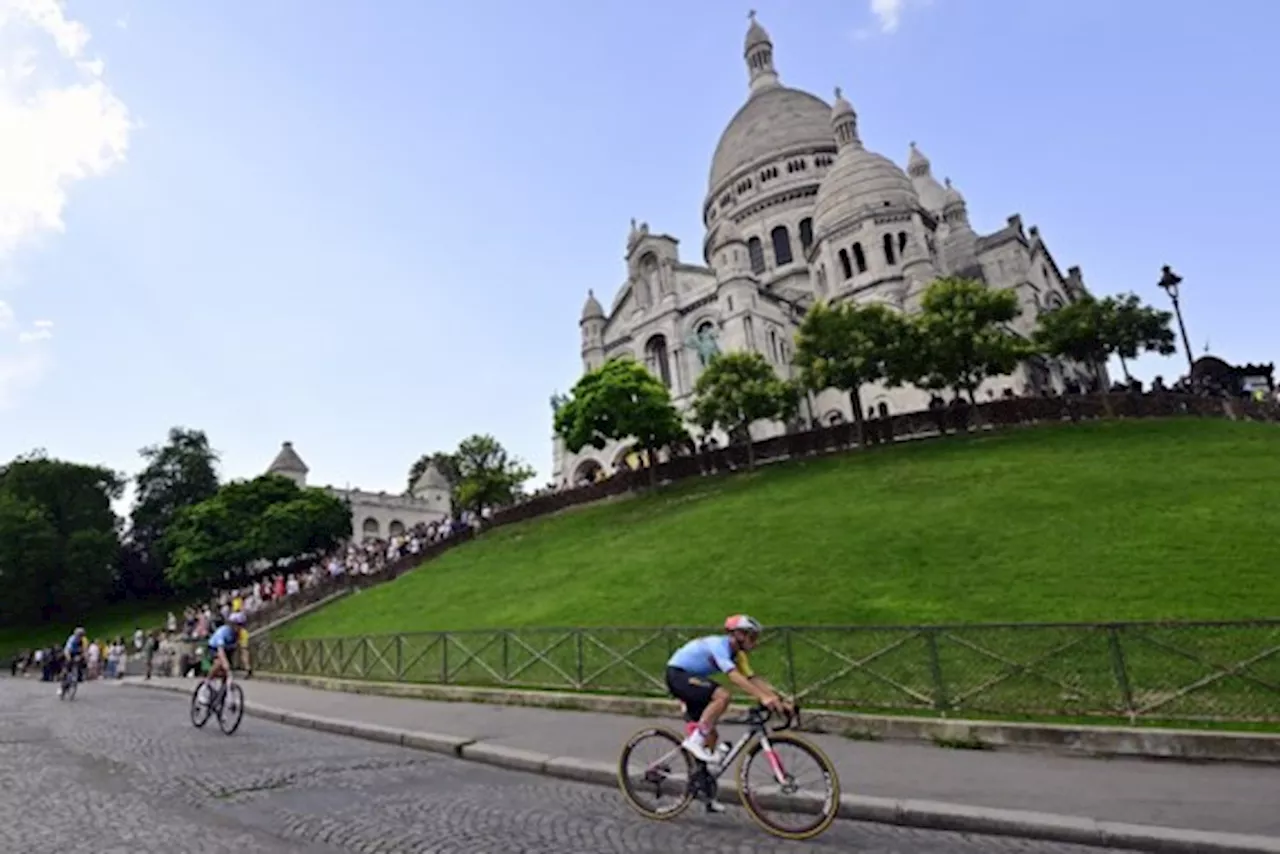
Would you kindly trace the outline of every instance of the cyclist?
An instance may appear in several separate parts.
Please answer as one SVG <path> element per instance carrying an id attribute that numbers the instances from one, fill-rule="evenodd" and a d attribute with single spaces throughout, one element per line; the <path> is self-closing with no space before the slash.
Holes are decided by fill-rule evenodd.
<path id="1" fill-rule="evenodd" d="M 212 655 L 211 667 L 207 678 L 211 680 L 221 678 L 224 682 L 231 671 L 231 662 L 238 645 L 238 633 L 234 624 L 225 623 L 218 617 L 215 621 L 216 629 L 210 637 L 208 643 L 208 647 Z"/>
<path id="2" fill-rule="evenodd" d="M 246 614 L 242 611 L 233 611 L 228 618 L 236 632 L 236 643 L 239 653 L 241 667 L 246 673 L 246 678 L 251 677 L 252 673 L 249 650 L 249 634 L 246 627 Z"/>
<path id="3" fill-rule="evenodd" d="M 733 615 L 725 621 L 725 634 L 701 637 L 688 642 L 674 653 L 667 662 L 666 683 L 670 694 L 684 703 L 687 735 L 681 747 L 703 762 L 716 762 L 716 723 L 728 708 L 732 696 L 730 691 L 707 678 L 714 673 L 725 673 L 730 682 L 772 711 L 787 711 L 792 708 L 767 681 L 753 673 L 747 655 L 757 644 L 762 628 L 759 622 L 747 615 Z"/>
<path id="4" fill-rule="evenodd" d="M 85 650 L 85 629 L 77 626 L 64 645 L 64 660 L 63 665 L 73 676 L 78 682 L 80 677 L 79 672 L 83 654 Z M 64 691 L 63 680 L 59 679 L 58 696 L 61 697 Z"/>

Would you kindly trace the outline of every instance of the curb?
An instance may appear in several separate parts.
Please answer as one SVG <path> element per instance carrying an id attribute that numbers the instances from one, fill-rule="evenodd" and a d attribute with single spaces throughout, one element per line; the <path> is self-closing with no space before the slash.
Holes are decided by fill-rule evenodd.
<path id="1" fill-rule="evenodd" d="M 933 830 L 1016 837 L 1035 840 L 1171 854 L 1280 854 L 1280 838 L 1100 821 L 1088 818 L 1027 811 L 998 809 L 932 801 L 841 795 L 838 818 Z M 583 783 L 612 787 L 618 784 L 615 764 L 570 757 L 556 757 L 536 752 L 483 743 L 475 739 L 409 730 L 323 717 L 245 703 L 246 714 L 287 725 L 430 752 L 469 761 Z M 187 694 L 187 686 L 124 682 L 123 686 Z M 718 798 L 723 803 L 738 803 L 735 780 L 723 781 Z"/>
<path id="2" fill-rule="evenodd" d="M 1065 755 L 1101 758 L 1136 758 L 1201 762 L 1245 762 L 1253 764 L 1280 765 L 1280 734 L 1139 727 L 1071 726 L 1021 722 L 1000 722 L 810 711 L 805 714 L 803 731 L 838 735 L 855 739 L 924 742 L 943 746 L 958 745 L 976 749 L 1040 750 Z M 646 717 L 680 717 L 678 704 L 668 699 L 531 690 L 388 682 L 262 672 L 254 674 L 256 679 L 333 691 L 435 701 L 480 703 L 549 708 Z"/>

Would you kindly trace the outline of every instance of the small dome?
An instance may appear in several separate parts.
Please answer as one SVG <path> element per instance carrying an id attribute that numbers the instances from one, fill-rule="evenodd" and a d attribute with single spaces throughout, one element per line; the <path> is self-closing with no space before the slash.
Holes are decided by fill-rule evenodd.
<path id="1" fill-rule="evenodd" d="M 426 468 L 415 483 L 413 490 L 414 494 L 429 490 L 437 490 L 450 491 L 451 487 L 448 481 L 432 461 Z"/>
<path id="2" fill-rule="evenodd" d="M 916 206 L 919 201 L 914 186 L 905 172 L 888 158 L 864 148 L 857 133 L 855 113 L 852 106 L 836 89 L 836 101 L 830 117 L 835 137 L 841 141 L 838 155 L 830 170 L 821 182 L 815 200 L 813 216 L 814 231 L 820 237 L 858 210 L 869 207 L 898 206 Z"/>
<path id="3" fill-rule="evenodd" d="M 603 319 L 605 315 L 601 304 L 594 295 L 593 290 L 589 290 L 587 299 L 582 310 L 582 320 L 597 319 Z"/>
<path id="4" fill-rule="evenodd" d="M 750 25 L 745 38 L 744 47 L 744 53 L 749 52 L 755 47 L 762 45 L 772 45 L 771 40 L 767 32 L 760 23 L 756 20 L 754 10 L 749 15 Z"/>
<path id="5" fill-rule="evenodd" d="M 831 108 L 821 99 L 809 93 L 781 86 L 756 91 L 731 119 L 716 147 L 710 172 L 708 192 L 714 193 L 740 170 L 753 163 L 768 159 L 792 148 L 811 148 L 831 150 L 834 146 L 830 122 Z"/>
<path id="6" fill-rule="evenodd" d="M 950 178 L 945 178 L 945 188 L 943 194 L 943 202 L 942 209 L 952 208 L 956 206 L 964 207 L 966 204 L 962 195 L 952 184 Z"/>
<path id="7" fill-rule="evenodd" d="M 918 148 L 915 142 L 911 141 L 907 169 L 909 175 L 914 178 L 930 174 L 931 164 L 929 160 Z"/>
<path id="8" fill-rule="evenodd" d="M 304 474 L 308 473 L 309 469 L 294 449 L 291 441 L 284 441 L 281 449 L 267 469 L 267 473 L 297 473 Z"/>
<path id="9" fill-rule="evenodd" d="M 917 147 L 915 142 L 911 142 L 907 170 L 911 178 L 922 206 L 926 209 L 936 214 L 941 212 L 946 203 L 944 187 L 932 176 L 930 160 Z"/>

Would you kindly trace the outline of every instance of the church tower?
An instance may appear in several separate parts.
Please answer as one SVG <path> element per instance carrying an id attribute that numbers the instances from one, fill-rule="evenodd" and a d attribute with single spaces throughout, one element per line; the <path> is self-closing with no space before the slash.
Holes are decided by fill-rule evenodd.
<path id="1" fill-rule="evenodd" d="M 712 263 L 717 279 L 716 292 L 721 329 L 719 338 L 722 351 L 748 351 L 761 352 L 759 322 L 756 318 L 759 289 L 759 281 L 751 270 L 747 243 L 732 221 L 726 220 L 718 230 L 712 255 Z"/>
<path id="2" fill-rule="evenodd" d="M 594 295 L 593 291 L 589 291 L 582 313 L 580 321 L 582 340 L 581 352 L 585 373 L 601 366 L 604 361 L 604 347 L 603 340 L 605 321 L 604 309 Z"/>

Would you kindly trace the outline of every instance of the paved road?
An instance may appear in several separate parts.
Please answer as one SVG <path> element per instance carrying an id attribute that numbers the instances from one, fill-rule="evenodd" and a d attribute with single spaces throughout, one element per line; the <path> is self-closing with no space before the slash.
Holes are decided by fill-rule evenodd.
<path id="1" fill-rule="evenodd" d="M 236 850 L 267 854 L 290 852 L 385 854 L 404 852 L 440 854 L 597 854 L 691 850 L 745 854 L 798 850 L 764 835 L 735 808 L 723 816 L 689 815 L 670 823 L 651 823 L 631 813 L 614 790 L 503 770 L 444 757 L 299 729 L 246 717 L 239 733 L 227 739 L 212 726 L 197 732 L 187 721 L 186 701 L 179 695 L 99 683 L 84 685 L 74 703 L 60 703 L 48 683 L 0 678 L 0 850 L 39 854 L 211 854 Z M 1003 854 L 1098 854 L 1081 847 L 839 822 L 826 835 L 804 847 L 807 851 L 871 854 Z M 70 817 L 55 820 L 65 805 Z"/>

